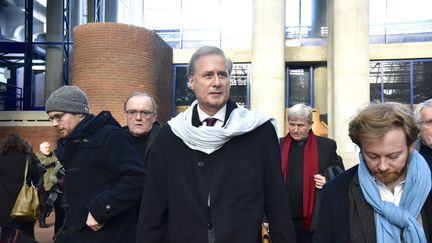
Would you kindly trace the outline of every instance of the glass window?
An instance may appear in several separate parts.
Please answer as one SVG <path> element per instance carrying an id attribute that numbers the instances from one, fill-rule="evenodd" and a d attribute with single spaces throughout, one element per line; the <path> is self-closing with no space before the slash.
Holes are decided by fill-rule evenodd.
<path id="1" fill-rule="evenodd" d="M 383 100 L 381 89 L 382 81 L 381 74 L 382 76 L 381 69 L 381 63 L 377 62 L 371 62 L 370 65 L 370 72 L 369 70 L 370 76 L 370 101 L 373 102 L 382 102 Z"/>
<path id="2" fill-rule="evenodd" d="M 410 104 L 410 63 L 406 62 L 382 62 L 383 75 L 383 79 L 384 87 L 383 85 L 384 102 L 397 102 L 405 104 Z"/>
<path id="3" fill-rule="evenodd" d="M 289 67 L 287 72 L 288 72 L 287 78 L 288 82 L 286 86 L 288 90 L 286 91 L 288 103 L 286 107 L 290 107 L 296 104 L 303 103 L 309 105 L 314 105 L 311 102 L 313 98 L 311 95 L 311 87 L 313 87 L 311 84 L 311 76 L 310 67 L 302 67 L 298 68 L 294 67 Z"/>
<path id="4" fill-rule="evenodd" d="M 248 108 L 250 107 L 249 98 L 249 86 L 248 86 L 250 78 L 250 64 L 234 64 L 232 72 L 230 82 L 231 87 L 230 90 L 230 97 L 239 104 Z"/>
<path id="5" fill-rule="evenodd" d="M 411 42 L 432 41 L 432 20 L 430 17 L 430 9 L 432 9 L 432 1 L 428 0 L 415 0 L 411 1 L 397 0 L 387 1 L 389 0 L 376 0 L 372 1 L 369 1 L 370 41 L 372 43 L 394 43 Z"/>
<path id="6" fill-rule="evenodd" d="M 428 59 L 426 60 L 387 61 L 375 62 L 370 62 L 370 100 L 373 102 L 397 102 L 410 105 L 412 108 L 414 104 L 417 104 L 432 97 L 432 60 Z"/>
<path id="7" fill-rule="evenodd" d="M 417 104 L 426 100 L 432 98 L 432 61 L 420 61 L 418 62 L 414 62 L 413 66 L 414 72 L 413 79 L 414 77 L 414 104 Z"/>
<path id="8" fill-rule="evenodd" d="M 18 3 L 7 5 L 9 4 L 0 4 L 0 40 L 5 41 L 3 40 L 18 41 L 24 41 L 25 37 L 25 11 L 24 1 L 15 1 Z"/>
<path id="9" fill-rule="evenodd" d="M 286 43 L 288 46 L 309 45 L 325 45 L 327 41 L 327 0 L 285 0 L 285 8 Z"/>
<path id="10" fill-rule="evenodd" d="M 119 22 L 128 24 L 132 24 L 154 30 L 173 48 L 196 48 L 203 45 L 214 45 L 223 48 L 246 48 L 251 46 L 252 26 L 252 1 L 248 0 L 238 0 L 234 1 L 226 0 L 210 0 L 206 1 L 196 0 L 169 0 L 165 1 L 153 0 L 143 0 L 139 1 L 120 1 L 119 6 Z"/>
<path id="11" fill-rule="evenodd" d="M 187 83 L 188 83 L 187 72 L 187 65 L 174 65 L 174 70 L 175 70 L 174 74 L 175 90 L 175 105 L 178 106 L 188 106 L 195 100 L 195 96 L 193 92 L 189 89 Z"/>

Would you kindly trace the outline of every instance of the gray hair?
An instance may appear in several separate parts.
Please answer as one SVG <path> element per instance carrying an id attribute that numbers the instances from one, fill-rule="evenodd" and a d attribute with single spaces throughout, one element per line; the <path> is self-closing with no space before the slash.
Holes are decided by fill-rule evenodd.
<path id="1" fill-rule="evenodd" d="M 124 111 L 127 111 L 127 103 L 131 98 L 136 97 L 148 97 L 150 100 L 152 104 L 153 108 L 153 112 L 156 113 L 157 113 L 158 107 L 156 102 L 153 97 L 148 94 L 144 92 L 140 92 L 134 91 L 136 92 L 131 93 L 125 101 L 124 104 Z"/>
<path id="2" fill-rule="evenodd" d="M 297 104 L 288 109 L 288 121 L 306 120 L 309 124 L 312 124 L 312 109 L 311 107 L 304 104 Z"/>
<path id="3" fill-rule="evenodd" d="M 421 123 L 421 110 L 424 108 L 428 107 L 432 107 L 432 98 L 425 101 L 424 101 L 417 105 L 414 115 L 415 120 L 417 124 Z"/>
<path id="4" fill-rule="evenodd" d="M 233 66 L 232 61 L 228 58 L 226 56 L 222 50 L 220 48 L 212 46 L 202 46 L 193 54 L 189 62 L 189 64 L 187 70 L 187 76 L 190 77 L 195 74 L 195 67 L 197 60 L 203 56 L 210 55 L 216 55 L 220 56 L 224 59 L 226 66 L 228 70 L 228 75 L 231 76 L 232 66 Z"/>

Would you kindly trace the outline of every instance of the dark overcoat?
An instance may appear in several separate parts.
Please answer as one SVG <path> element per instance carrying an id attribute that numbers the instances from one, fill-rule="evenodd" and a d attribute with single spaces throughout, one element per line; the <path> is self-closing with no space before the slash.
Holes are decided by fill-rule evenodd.
<path id="1" fill-rule="evenodd" d="M 151 146 L 152 145 L 154 140 L 159 132 L 161 126 L 159 122 L 155 121 L 153 124 L 151 129 L 149 133 L 144 135 L 143 137 L 135 137 L 131 134 L 130 133 L 128 127 L 126 126 L 123 127 L 123 130 L 127 132 L 131 137 L 133 141 L 133 143 L 136 149 L 139 153 L 145 169 L 147 168 L 147 160 Z M 144 144 L 143 140 L 145 140 Z"/>
<path id="2" fill-rule="evenodd" d="M 337 166 L 343 170 L 344 170 L 344 166 L 341 157 L 337 153 L 337 146 L 335 141 L 331 139 L 324 137 L 316 136 L 317 140 L 318 150 L 318 172 L 320 175 L 327 176 L 327 169 L 332 166 Z M 316 223 L 317 216 L 319 211 L 319 198 L 321 190 L 316 188 L 315 187 L 314 204 L 314 208 L 312 220 L 312 230 L 314 230 Z M 326 177 L 327 182 L 330 178 Z"/>
<path id="3" fill-rule="evenodd" d="M 169 125 L 163 126 L 151 149 L 149 159 L 149 169 L 144 188 L 137 234 L 137 242 L 168 243 L 201 243 L 208 242 L 208 230 L 214 231 L 216 243 L 237 243 L 241 242 L 254 243 L 260 242 L 259 233 L 264 214 L 266 214 L 270 225 L 270 230 L 274 243 L 295 242 L 295 238 L 280 166 L 280 153 L 275 129 L 269 121 L 250 132 L 236 137 L 234 137 L 220 148 L 209 155 L 189 148 L 182 140 L 173 133 Z M 195 106 L 193 113 L 192 123 L 195 127 L 200 125 Z M 227 106 L 227 119 L 230 113 L 236 106 L 234 102 L 230 101 Z M 209 193 L 211 199 L 208 203 Z"/>
<path id="4" fill-rule="evenodd" d="M 0 227 L 12 227 L 12 220 L 10 216 L 11 211 L 14 205 L 19 192 L 23 186 L 24 176 L 26 161 L 28 154 L 14 151 L 12 151 L 0 156 Z M 39 179 L 39 174 L 37 166 L 37 162 L 33 156 L 29 156 L 29 168 L 27 178 L 32 180 L 35 185 Z"/>
<path id="5" fill-rule="evenodd" d="M 70 136 L 59 141 L 59 148 L 56 152 L 66 171 L 64 182 L 64 191 L 67 207 L 67 213 L 65 225 L 65 230 L 61 236 L 61 242 L 93 243 L 102 242 L 134 242 L 135 238 L 138 213 L 138 203 L 141 197 L 144 180 L 144 170 L 138 153 L 132 144 L 131 138 L 122 129 L 109 112 L 101 112 L 98 116 L 88 115 L 79 123 Z M 103 228 L 95 232 L 85 225 L 89 211 L 98 223 L 104 224 Z"/>
<path id="6" fill-rule="evenodd" d="M 366 201 L 362 193 L 358 179 L 358 165 L 357 165 L 343 173 L 325 185 L 320 198 L 320 209 L 317 221 L 317 225 L 314 237 L 314 242 L 321 243 L 344 243 L 351 242 L 376 243 L 376 234 L 374 214 L 373 208 Z M 432 199 L 430 192 L 421 211 L 422 223 L 429 243 L 430 242 L 432 233 Z"/>

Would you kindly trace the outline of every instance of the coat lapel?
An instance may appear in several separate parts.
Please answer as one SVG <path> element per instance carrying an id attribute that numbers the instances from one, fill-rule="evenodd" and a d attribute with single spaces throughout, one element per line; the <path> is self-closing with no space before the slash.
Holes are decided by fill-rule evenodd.
<path id="1" fill-rule="evenodd" d="M 357 242 L 376 243 L 376 232 L 374 216 L 374 212 L 370 205 L 365 200 L 360 186 L 357 172 L 354 176 L 350 185 L 350 220 L 349 218 L 350 226 L 350 234 L 351 242 Z"/>

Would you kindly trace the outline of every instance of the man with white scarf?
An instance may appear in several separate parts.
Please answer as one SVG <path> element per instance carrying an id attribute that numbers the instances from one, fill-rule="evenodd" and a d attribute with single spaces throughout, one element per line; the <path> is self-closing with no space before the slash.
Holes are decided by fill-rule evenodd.
<path id="1" fill-rule="evenodd" d="M 295 238 L 286 193 L 280 168 L 280 153 L 273 119 L 261 113 L 245 109 L 229 98 L 232 63 L 218 47 L 205 46 L 198 49 L 191 58 L 188 68 L 188 85 L 195 94 L 197 99 L 185 112 L 179 114 L 162 127 L 152 146 L 148 160 L 149 166 L 144 189 L 137 232 L 137 242 L 168 243 L 180 242 L 199 243 L 236 243 L 241 242 L 256 243 L 261 242 L 260 231 L 264 215 L 268 218 L 273 243 L 295 242 Z"/>
<path id="2" fill-rule="evenodd" d="M 410 112 L 404 105 L 396 103 L 385 103 L 383 104 L 370 104 L 359 112 L 349 124 L 349 135 L 353 142 L 360 147 L 359 160 L 359 165 L 353 167 L 326 184 L 320 196 L 320 208 L 314 242 L 370 242 L 385 243 L 390 242 L 423 243 L 430 242 L 432 233 L 432 199 L 430 194 L 431 188 L 431 173 L 428 165 L 422 156 L 415 150 L 413 145 L 418 137 L 419 130 Z"/>

